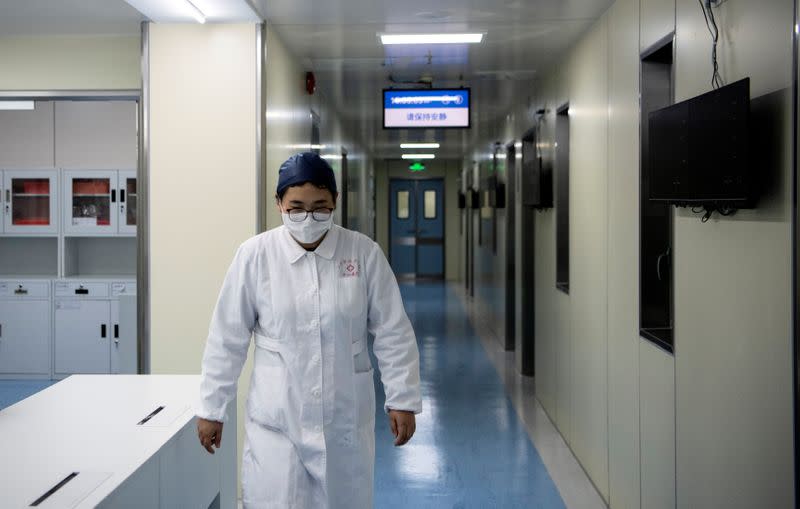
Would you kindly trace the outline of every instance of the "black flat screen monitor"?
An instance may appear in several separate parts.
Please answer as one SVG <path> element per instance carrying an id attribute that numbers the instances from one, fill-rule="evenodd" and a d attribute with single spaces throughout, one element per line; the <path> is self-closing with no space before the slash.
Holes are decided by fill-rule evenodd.
<path id="1" fill-rule="evenodd" d="M 649 118 L 649 200 L 687 206 L 707 206 L 744 208 L 752 206 L 755 196 L 749 157 L 749 134 L 750 108 L 749 77 L 727 86 L 650 113 Z"/>

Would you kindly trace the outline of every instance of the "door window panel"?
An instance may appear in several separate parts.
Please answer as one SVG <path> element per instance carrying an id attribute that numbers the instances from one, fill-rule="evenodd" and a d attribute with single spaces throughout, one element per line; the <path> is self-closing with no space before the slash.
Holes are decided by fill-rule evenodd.
<path id="1" fill-rule="evenodd" d="M 410 219 L 410 191 L 398 191 L 397 196 L 397 219 Z"/>
<path id="2" fill-rule="evenodd" d="M 437 219 L 437 192 L 434 190 L 426 190 L 424 193 L 424 219 Z"/>

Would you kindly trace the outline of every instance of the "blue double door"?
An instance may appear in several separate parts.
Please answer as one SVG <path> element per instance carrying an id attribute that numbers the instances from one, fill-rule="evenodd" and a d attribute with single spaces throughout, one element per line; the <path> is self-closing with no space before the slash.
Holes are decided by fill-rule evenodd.
<path id="1" fill-rule="evenodd" d="M 442 179 L 391 179 L 390 184 L 390 262 L 395 273 L 400 278 L 444 278 L 444 183 Z"/>

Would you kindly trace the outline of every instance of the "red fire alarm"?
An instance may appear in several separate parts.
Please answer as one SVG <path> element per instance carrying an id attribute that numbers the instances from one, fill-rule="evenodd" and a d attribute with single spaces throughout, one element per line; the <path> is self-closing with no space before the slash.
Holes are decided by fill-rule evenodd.
<path id="1" fill-rule="evenodd" d="M 310 71 L 306 73 L 306 90 L 309 95 L 313 95 L 316 85 L 316 81 L 314 73 Z"/>

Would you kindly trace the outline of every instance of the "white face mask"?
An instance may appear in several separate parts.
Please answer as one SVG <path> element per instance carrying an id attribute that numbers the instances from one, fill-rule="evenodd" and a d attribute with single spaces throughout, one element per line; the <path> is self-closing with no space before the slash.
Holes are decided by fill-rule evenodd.
<path id="1" fill-rule="evenodd" d="M 303 244 L 311 244 L 319 240 L 332 227 L 333 221 L 333 214 L 325 221 L 318 221 L 313 218 L 311 213 L 308 214 L 305 220 L 299 222 L 290 220 L 288 213 L 281 213 L 282 217 L 283 223 L 294 239 Z"/>

